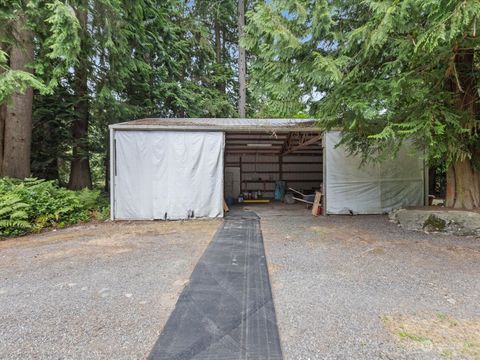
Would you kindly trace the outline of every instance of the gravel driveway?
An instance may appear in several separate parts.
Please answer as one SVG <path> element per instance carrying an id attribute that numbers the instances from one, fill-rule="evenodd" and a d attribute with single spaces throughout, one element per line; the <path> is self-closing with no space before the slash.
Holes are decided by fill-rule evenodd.
<path id="1" fill-rule="evenodd" d="M 314 217 L 302 206 L 250 206 L 260 217 L 284 357 L 291 360 L 312 359 L 480 359 L 480 240 L 403 231 L 384 216 L 342 216 Z M 0 358 L 36 358 L 133 359 L 146 357 L 157 339 L 194 267 L 221 221 L 189 221 L 185 222 L 147 222 L 88 225 L 34 236 L 0 242 Z"/>
<path id="2" fill-rule="evenodd" d="M 346 216 L 312 217 L 304 207 L 286 206 L 262 207 L 253 206 L 248 209 L 256 211 L 262 220 L 262 228 L 285 359 L 480 359 L 480 239 L 456 237 L 404 231 L 384 216 Z"/>
<path id="3" fill-rule="evenodd" d="M 145 358 L 151 350 L 194 267 L 221 221 L 190 221 L 186 222 L 149 222 L 105 224 L 76 227 L 54 232 L 0 242 L 0 359 L 36 358 L 129 359 Z"/>

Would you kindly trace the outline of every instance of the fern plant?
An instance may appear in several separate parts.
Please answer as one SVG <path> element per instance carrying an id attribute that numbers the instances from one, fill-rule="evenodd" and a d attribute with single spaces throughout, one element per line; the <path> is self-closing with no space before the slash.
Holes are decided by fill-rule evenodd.
<path id="1" fill-rule="evenodd" d="M 5 235 L 18 235 L 28 230 L 32 227 L 28 220 L 29 216 L 28 214 L 29 204 L 22 202 L 21 198 L 11 193 L 8 193 L 0 197 L 0 234 Z"/>
<path id="2" fill-rule="evenodd" d="M 98 190 L 85 189 L 77 192 L 60 187 L 55 181 L 48 181 L 40 179 L 28 178 L 22 181 L 3 177 L 0 181 L 0 236 L 7 236 L 20 235 L 32 231 L 38 231 L 47 227 L 58 227 L 98 218 L 102 219 L 108 210 L 108 206 Z"/>

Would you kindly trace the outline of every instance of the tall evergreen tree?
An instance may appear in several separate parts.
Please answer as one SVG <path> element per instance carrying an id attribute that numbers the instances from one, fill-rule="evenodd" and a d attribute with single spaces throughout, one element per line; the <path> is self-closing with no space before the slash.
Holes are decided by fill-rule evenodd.
<path id="1" fill-rule="evenodd" d="M 78 60 L 74 69 L 73 91 L 76 97 L 75 110 L 75 117 L 72 124 L 73 154 L 70 169 L 70 174 L 68 186 L 71 189 L 78 190 L 87 187 L 92 188 L 92 180 L 89 160 L 88 137 L 88 131 L 90 119 L 90 98 L 88 83 L 92 73 L 91 69 L 93 66 L 92 62 L 95 58 L 93 43 L 92 34 L 97 29 L 89 27 L 89 16 L 96 16 L 97 14 L 93 15 L 90 7 L 93 3 L 87 0 L 79 0 L 77 5 L 75 11 L 80 27 L 80 51 Z M 92 23 L 98 21 L 98 19 L 94 19 Z"/>
<path id="2" fill-rule="evenodd" d="M 32 129 L 32 116 L 33 88 L 45 93 L 51 91 L 59 69 L 55 68 L 50 77 L 50 83 L 43 82 L 37 76 L 37 64 L 34 55 L 34 49 L 37 32 L 49 22 L 51 26 L 47 26 L 48 40 L 48 48 L 46 52 L 49 57 L 59 59 L 58 64 L 67 64 L 74 58 L 75 48 L 77 44 L 74 37 L 67 36 L 75 31 L 75 23 L 71 21 L 72 17 L 67 6 L 59 1 L 55 1 L 47 5 L 41 2 L 29 2 L 18 0 L 16 1 L 0 1 L 0 149 L 0 175 L 22 178 L 30 176 L 30 156 Z M 63 30 L 59 32 L 58 25 L 61 21 Z"/>
<path id="3" fill-rule="evenodd" d="M 200 0 L 186 3 L 181 0 L 142 0 L 133 2 L 124 0 L 89 0 L 30 2 L 27 7 L 22 0 L 0 1 L 0 96 L 0 149 L 3 149 L 6 110 L 16 95 L 33 94 L 33 106 L 21 107 L 33 113 L 32 171 L 36 176 L 60 179 L 74 189 L 92 186 L 93 179 L 98 183 L 108 179 L 108 124 L 148 116 L 177 117 L 227 117 L 236 115 L 235 107 L 238 100 L 237 64 L 238 34 L 236 12 L 237 0 L 206 1 Z M 23 11 L 27 29 L 31 35 L 33 56 L 24 67 L 17 69 L 11 66 L 11 51 L 16 44 L 22 52 L 26 47 L 16 40 L 13 25 Z M 26 150 L 23 157 L 25 165 L 29 165 L 30 153 Z M 26 120 L 26 133 L 30 134 L 32 123 Z M 31 171 L 25 167 L 21 177 L 28 175 Z M 0 153 L 0 164 L 4 155 Z"/>
<path id="4" fill-rule="evenodd" d="M 235 15 L 229 15 L 233 0 L 226 0 L 216 3 L 198 1 L 192 6 L 178 0 L 144 0 L 136 2 L 122 1 L 120 6 L 109 3 L 96 4 L 89 1 L 90 23 L 87 35 L 90 45 L 86 47 L 86 58 L 83 48 L 73 69 L 77 69 L 83 55 L 88 61 L 88 135 L 77 141 L 64 130 L 73 126 L 80 113 L 75 110 L 79 99 L 75 86 L 76 71 L 65 71 L 57 89 L 52 95 L 36 96 L 35 123 L 54 125 L 60 139 L 43 137 L 41 130 L 44 125 L 34 130 L 35 153 L 34 154 L 36 173 L 41 174 L 48 158 L 52 167 L 60 164 L 59 160 L 71 158 L 72 144 L 85 146 L 77 152 L 85 165 L 87 157 L 91 158 L 92 176 L 98 181 L 103 181 L 108 187 L 108 124 L 147 116 L 179 117 L 186 116 L 230 116 L 234 114 L 235 95 L 233 89 L 232 44 L 237 45 Z M 39 55 L 44 61 L 46 74 L 55 64 L 55 60 Z M 220 30 L 221 48 L 220 59 L 216 41 L 215 22 Z M 50 168 L 49 174 L 60 173 Z M 46 121 L 46 115 L 55 117 Z M 98 171 L 100 166 L 104 174 Z M 45 152 L 51 152 L 48 157 Z"/>
<path id="5" fill-rule="evenodd" d="M 221 93 L 226 93 L 232 102 L 236 97 L 236 85 L 234 81 L 234 71 L 236 67 L 237 60 L 235 54 L 238 44 L 238 33 L 236 12 L 237 4 L 237 0 L 222 0 L 218 1 L 200 0 L 196 0 L 193 15 L 203 20 L 204 26 L 211 35 L 211 42 L 215 49 L 214 70 L 214 80 L 218 89 Z"/>
<path id="6" fill-rule="evenodd" d="M 246 76 L 247 78 L 246 69 L 246 54 L 244 46 L 241 44 L 239 44 L 238 51 L 238 68 L 239 90 L 239 100 L 238 109 L 239 117 L 244 118 L 246 115 Z M 239 37 L 240 39 L 244 36 L 245 20 L 245 13 L 246 7 L 245 0 L 238 0 L 238 29 Z"/>
<path id="7" fill-rule="evenodd" d="M 2 157 L 0 167 L 0 174 L 12 177 L 23 178 L 30 176 L 30 156 L 32 125 L 32 112 L 33 90 L 31 87 L 27 87 L 23 92 L 14 92 L 5 107 L 3 121 Z M 12 22 L 12 43 L 9 50 L 9 66 L 12 71 L 19 71 L 29 74 L 33 70 L 29 67 L 33 60 L 33 32 L 28 28 L 26 14 L 21 10 L 19 10 Z"/>
<path id="8" fill-rule="evenodd" d="M 448 166 L 447 205 L 457 208 L 480 208 L 480 139 L 478 135 L 479 113 L 479 57 L 480 47 L 477 28 L 480 16 L 480 1 L 424 0 L 387 1 L 383 0 L 350 1 L 300 0 L 293 2 L 282 0 L 273 0 L 268 2 L 258 2 L 255 10 L 249 13 L 248 36 L 244 44 L 257 53 L 252 76 L 259 95 L 264 98 L 264 112 L 289 116 L 303 110 L 318 118 L 323 129 L 340 128 L 344 134 L 343 141 L 355 153 L 361 153 L 366 158 L 384 157 L 394 155 L 401 142 L 410 138 L 420 150 L 426 150 L 426 158 L 431 163 L 445 161 Z"/>

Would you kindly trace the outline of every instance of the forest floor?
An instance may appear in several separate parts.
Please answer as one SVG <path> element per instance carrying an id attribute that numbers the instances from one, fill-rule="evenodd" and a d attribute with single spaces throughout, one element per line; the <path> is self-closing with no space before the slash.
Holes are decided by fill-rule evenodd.
<path id="1" fill-rule="evenodd" d="M 472 237 L 458 237 L 407 231 L 388 221 L 387 216 L 341 216 L 313 217 L 304 206 L 260 205 L 246 207 L 260 216 L 284 359 L 480 359 L 480 240 Z M 193 269 L 221 222 L 206 220 L 181 222 L 126 222 L 90 224 L 0 242 L 0 358 L 104 358 L 127 359 L 146 357 L 157 339 Z"/>

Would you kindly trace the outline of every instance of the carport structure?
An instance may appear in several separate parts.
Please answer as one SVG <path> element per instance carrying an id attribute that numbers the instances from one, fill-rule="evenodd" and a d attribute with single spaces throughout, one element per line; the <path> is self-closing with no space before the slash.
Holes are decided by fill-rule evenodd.
<path id="1" fill-rule="evenodd" d="M 247 119 L 197 118 L 193 119 L 165 118 L 150 118 L 110 125 L 111 147 L 111 219 L 179 219 L 223 216 L 223 202 L 225 197 L 237 198 L 240 193 L 250 193 L 266 199 L 273 199 L 276 181 L 284 181 L 286 185 L 306 193 L 321 190 L 324 194 L 324 208 L 329 213 L 380 213 L 391 207 L 406 205 L 424 205 L 424 195 L 425 173 L 423 163 L 419 157 L 407 155 L 407 151 L 402 151 L 397 159 L 382 167 L 374 165 L 360 168 L 360 158 L 349 156 L 346 150 L 336 146 L 341 136 L 339 132 L 320 132 L 313 119 Z"/>
<path id="2" fill-rule="evenodd" d="M 237 198 L 240 193 L 246 193 L 268 199 L 273 199 L 276 181 L 282 181 L 288 186 L 309 194 L 320 187 L 323 182 L 323 148 L 322 144 L 323 134 L 313 127 L 313 122 L 312 127 L 296 128 L 278 128 L 260 132 L 225 131 L 225 195 Z M 310 123 L 300 122 L 304 126 Z"/>

